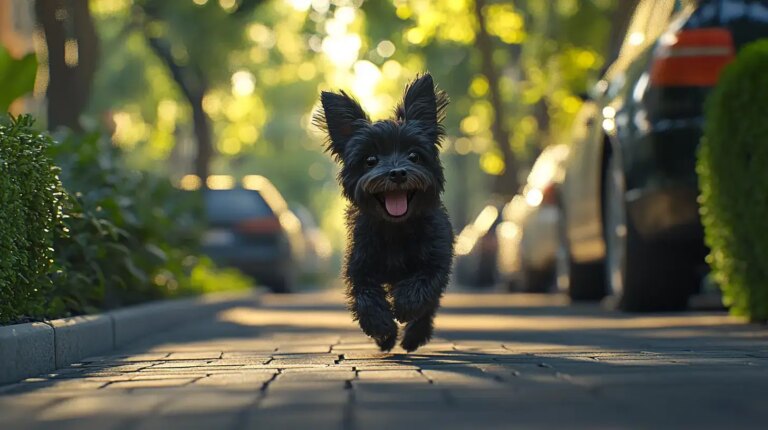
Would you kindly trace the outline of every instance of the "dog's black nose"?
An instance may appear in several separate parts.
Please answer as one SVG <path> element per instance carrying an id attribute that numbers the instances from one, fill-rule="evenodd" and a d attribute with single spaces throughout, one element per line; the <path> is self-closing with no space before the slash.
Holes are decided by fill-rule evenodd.
<path id="1" fill-rule="evenodd" d="M 389 171 L 389 175 L 388 176 L 390 180 L 396 183 L 402 183 L 406 181 L 407 174 L 407 170 L 402 168 L 397 168 Z"/>

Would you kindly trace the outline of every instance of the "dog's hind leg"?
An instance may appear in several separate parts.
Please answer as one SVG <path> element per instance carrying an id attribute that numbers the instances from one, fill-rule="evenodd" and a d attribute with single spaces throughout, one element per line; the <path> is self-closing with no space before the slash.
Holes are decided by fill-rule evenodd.
<path id="1" fill-rule="evenodd" d="M 433 309 L 417 319 L 407 324 L 404 333 L 401 343 L 401 347 L 408 352 L 414 351 L 418 348 L 428 343 L 432 336 L 433 332 L 433 322 L 436 309 Z"/>

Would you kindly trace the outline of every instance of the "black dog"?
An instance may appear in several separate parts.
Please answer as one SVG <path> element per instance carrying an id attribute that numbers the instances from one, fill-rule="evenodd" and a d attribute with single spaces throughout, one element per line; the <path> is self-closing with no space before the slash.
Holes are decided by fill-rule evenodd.
<path id="1" fill-rule="evenodd" d="M 322 92 L 322 110 L 315 115 L 314 124 L 328 133 L 328 149 L 341 164 L 339 179 L 344 195 L 351 203 L 347 211 L 349 238 L 345 264 L 345 273 L 349 309 L 365 333 L 373 338 L 383 351 L 392 350 L 397 339 L 398 329 L 394 319 L 407 324 L 400 345 L 407 351 L 412 351 L 427 343 L 432 335 L 434 317 L 449 279 L 453 254 L 453 234 L 450 222 L 441 200 L 445 180 L 438 150 L 445 131 L 441 124 L 448 101 L 446 94 L 436 90 L 431 75 L 425 74 L 407 86 L 402 104 L 395 109 L 395 119 L 371 122 L 359 104 L 345 93 Z"/>

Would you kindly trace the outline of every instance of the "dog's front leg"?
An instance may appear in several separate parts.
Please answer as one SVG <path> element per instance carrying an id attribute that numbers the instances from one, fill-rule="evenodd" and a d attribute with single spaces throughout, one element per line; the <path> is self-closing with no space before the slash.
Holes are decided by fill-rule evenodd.
<path id="1" fill-rule="evenodd" d="M 390 306 L 386 298 L 386 294 L 382 286 L 363 278 L 348 279 L 348 305 L 354 319 L 358 321 L 363 332 L 374 339 L 382 351 L 390 351 L 394 346 L 397 339 L 397 326 L 394 321 Z"/>
<path id="2" fill-rule="evenodd" d="M 419 273 L 394 284 L 391 292 L 394 306 L 394 314 L 397 320 L 403 323 L 412 322 L 429 313 L 434 313 L 438 306 L 441 297 L 448 283 L 448 274 L 443 271 L 436 273 Z"/>

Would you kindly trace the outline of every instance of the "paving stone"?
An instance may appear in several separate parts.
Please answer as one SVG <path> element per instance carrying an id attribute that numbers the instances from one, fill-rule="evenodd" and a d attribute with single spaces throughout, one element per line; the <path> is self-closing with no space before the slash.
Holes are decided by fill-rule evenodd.
<path id="1" fill-rule="evenodd" d="M 335 352 L 339 351 L 342 352 L 363 351 L 372 353 L 378 351 L 378 348 L 374 342 L 370 341 L 371 342 L 357 343 L 343 343 L 332 346 L 332 351 Z"/>
<path id="2" fill-rule="evenodd" d="M 114 419 L 140 417 L 145 416 L 164 403 L 172 399 L 170 394 L 161 395 L 157 393 L 145 394 L 132 394 L 128 399 L 123 393 L 100 390 L 98 392 L 66 399 L 48 406 L 35 418 L 40 422 L 48 422 L 52 424 L 49 428 L 54 429 L 63 422 L 81 421 L 81 425 L 95 417 L 102 419 L 106 417 Z"/>
<path id="3" fill-rule="evenodd" d="M 338 380 L 303 381 L 290 380 L 286 379 L 280 379 L 279 377 L 267 386 L 267 394 L 269 395 L 273 393 L 285 391 L 293 392 L 302 390 L 318 392 L 327 391 L 344 391 L 348 389 L 348 385 L 344 381 Z"/>
<path id="4" fill-rule="evenodd" d="M 243 413 L 239 411 L 213 412 L 208 412 L 198 413 L 194 411 L 186 411 L 179 414 L 153 416 L 139 421 L 139 429 L 144 430 L 165 430 L 172 429 L 195 430 L 228 429 L 239 428 L 240 416 Z"/>
<path id="5" fill-rule="evenodd" d="M 416 382 L 384 380 L 380 381 L 371 381 L 359 380 L 352 383 L 354 399 L 354 404 L 385 403 L 394 403 L 406 405 L 432 403 L 447 404 L 448 400 L 445 390 L 435 385 Z"/>
<path id="6" fill-rule="evenodd" d="M 277 348 L 276 352 L 279 353 L 326 353 L 330 352 L 331 348 L 330 344 L 326 345 L 325 344 L 321 345 L 282 345 Z"/>
<path id="7" fill-rule="evenodd" d="M 200 415 L 210 413 L 214 414 L 239 411 L 249 407 L 255 407 L 257 400 L 262 396 L 257 389 L 249 392 L 239 391 L 235 392 L 217 391 L 204 392 L 188 391 L 176 397 L 157 410 L 157 414 L 178 416 L 189 415 Z"/>
<path id="8" fill-rule="evenodd" d="M 334 365 L 332 366 L 323 366 L 301 367 L 289 367 L 280 369 L 282 374 L 292 373 L 311 372 L 321 372 L 344 371 L 355 371 L 354 366 L 342 365 Z"/>
<path id="9" fill-rule="evenodd" d="M 167 356 L 166 360 L 212 360 L 221 358 L 223 353 L 220 351 L 201 351 L 197 352 L 173 352 Z"/>
<path id="10" fill-rule="evenodd" d="M 357 351 L 345 352 L 341 355 L 343 355 L 343 360 L 382 360 L 391 358 L 396 356 L 394 354 L 377 351 Z"/>
<path id="11" fill-rule="evenodd" d="M 164 379 L 157 379 L 122 381 L 115 382 L 105 387 L 108 389 L 130 389 L 153 388 L 160 388 L 179 387 L 187 385 L 195 381 L 195 378 L 178 378 L 171 377 Z"/>
<path id="12" fill-rule="evenodd" d="M 270 372 L 248 372 L 250 373 L 240 372 L 242 373 L 222 374 L 213 375 L 197 380 L 194 385 L 197 386 L 211 386 L 222 387 L 228 389 L 232 389 L 258 391 L 262 388 L 264 384 L 276 377 L 276 373 Z"/>
<path id="13" fill-rule="evenodd" d="M 350 381 L 356 378 L 356 372 L 351 370 L 322 370 L 323 371 L 283 372 L 278 379 L 280 381 L 299 381 L 303 382 L 308 381 Z"/>
<path id="14" fill-rule="evenodd" d="M 256 359 L 267 358 L 271 358 L 275 348 L 267 350 L 241 351 L 225 351 L 222 355 L 222 359 L 247 359 L 251 358 Z"/>
<path id="15" fill-rule="evenodd" d="M 151 366 L 151 370 L 163 369 L 176 368 L 187 368 L 206 367 L 210 365 L 213 360 L 176 360 L 162 363 Z"/>
<path id="16" fill-rule="evenodd" d="M 264 398 L 259 405 L 260 408 L 274 408 L 292 405 L 344 405 L 350 401 L 351 391 L 345 387 L 344 382 L 314 381 L 281 381 L 277 380 L 269 385 Z"/>
<path id="17" fill-rule="evenodd" d="M 272 366 L 289 365 L 331 365 L 335 364 L 339 357 L 334 356 L 326 357 L 292 357 L 287 358 L 281 357 L 276 357 L 272 360 L 267 363 Z"/>
<path id="18" fill-rule="evenodd" d="M 315 430 L 341 430 L 345 428 L 345 409 L 343 405 L 317 405 L 295 404 L 284 405 L 278 404 L 268 404 L 248 413 L 243 425 L 238 428 L 245 430 L 258 430 L 269 429 L 292 430 L 310 429 Z"/>
<path id="19" fill-rule="evenodd" d="M 425 376 L 418 371 L 414 370 L 363 370 L 358 372 L 358 379 L 362 381 L 371 380 L 371 381 L 378 380 L 384 380 L 395 381 L 399 380 L 418 381 L 428 383 L 429 381 Z"/>
<path id="20" fill-rule="evenodd" d="M 354 365 L 354 369 L 360 371 L 418 371 L 421 367 L 410 365 L 400 365 L 388 363 L 365 363 L 367 364 Z"/>
<path id="21" fill-rule="evenodd" d="M 212 366 L 227 366 L 238 365 L 245 366 L 258 365 L 262 365 L 270 361 L 272 358 L 268 356 L 260 356 L 262 357 L 252 356 L 254 357 L 249 357 L 227 358 L 213 361 L 207 365 Z"/>
<path id="22" fill-rule="evenodd" d="M 459 369 L 448 370 L 444 369 L 438 370 L 422 370 L 422 374 L 432 382 L 441 385 L 458 385 L 466 387 L 471 387 L 495 385 L 500 382 L 493 377 L 478 369 L 473 369 L 469 371 L 465 368 L 457 368 Z"/>

